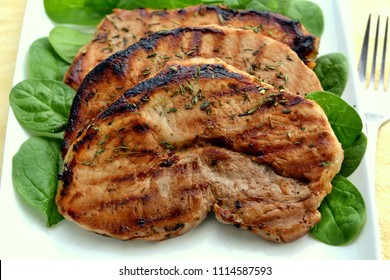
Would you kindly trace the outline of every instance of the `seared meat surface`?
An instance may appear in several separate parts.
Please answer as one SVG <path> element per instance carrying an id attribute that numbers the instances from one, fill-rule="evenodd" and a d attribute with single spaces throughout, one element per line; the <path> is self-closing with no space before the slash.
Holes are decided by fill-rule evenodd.
<path id="1" fill-rule="evenodd" d="M 205 26 L 203 27 L 188 27 L 155 33 L 134 44 L 125 50 L 115 54 L 101 63 L 87 75 L 78 91 L 71 109 L 68 127 L 65 134 L 64 154 L 79 132 L 99 114 L 117 99 L 129 88 L 135 85 L 159 70 L 169 61 L 182 61 L 189 58 L 196 57 L 211 58 L 218 57 L 241 70 L 245 71 L 278 88 L 285 88 L 288 92 L 304 95 L 309 92 L 317 91 L 322 89 L 319 80 L 313 71 L 307 67 L 287 45 L 252 31 L 218 26 Z"/>
<path id="2" fill-rule="evenodd" d="M 332 130 L 323 111 L 315 102 L 273 87 L 240 70 L 219 60 L 210 60 L 197 58 L 179 62 L 173 62 L 155 74 L 131 88 L 124 88 L 125 93 L 94 120 L 72 144 L 64 160 L 64 168 L 56 199 L 59 210 L 66 218 L 89 230 L 123 240 L 131 239 L 162 240 L 183 234 L 196 226 L 212 211 L 220 222 L 231 224 L 250 231 L 267 240 L 278 242 L 290 242 L 304 236 L 321 218 L 317 209 L 323 199 L 331 190 L 331 181 L 340 168 L 343 158 L 343 151 Z"/>
<path id="3" fill-rule="evenodd" d="M 156 31 L 167 30 L 180 27 L 189 27 L 212 24 L 235 27 L 254 30 L 252 31 L 272 38 L 288 45 L 295 51 L 302 60 L 310 66 L 314 66 L 314 61 L 318 52 L 319 38 L 307 32 L 303 26 L 298 22 L 277 14 L 266 12 L 254 11 L 234 10 L 216 6 L 193 6 L 187 8 L 172 10 L 152 10 L 148 9 L 126 10 L 117 9 L 111 14 L 106 16 L 100 25 L 91 42 L 81 49 L 72 64 L 66 76 L 64 81 L 73 88 L 77 89 L 88 72 L 92 70 L 96 65 L 114 53 L 124 49 L 136 42 L 141 38 L 146 36 Z"/>

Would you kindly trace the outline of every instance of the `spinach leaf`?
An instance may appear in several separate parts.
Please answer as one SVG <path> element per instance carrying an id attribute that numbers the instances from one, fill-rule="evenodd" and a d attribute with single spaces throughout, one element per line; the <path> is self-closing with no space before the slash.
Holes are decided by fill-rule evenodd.
<path id="1" fill-rule="evenodd" d="M 58 23 L 70 23 L 80 25 L 93 25 L 99 22 L 106 14 L 110 14 L 113 8 L 117 6 L 118 0 L 44 0 L 44 4 L 45 10 L 50 19 Z"/>
<path id="2" fill-rule="evenodd" d="M 316 4 L 309 1 L 282 0 L 281 0 L 253 0 L 247 4 L 243 6 L 239 6 L 239 8 L 261 10 L 278 13 L 282 14 L 292 19 L 300 21 L 305 27 L 308 31 L 314 34 L 319 37 L 322 35 L 324 28 L 324 17 L 321 8 Z"/>
<path id="3" fill-rule="evenodd" d="M 60 58 L 56 53 L 50 44 L 48 38 L 47 37 L 41 38 L 33 42 L 29 49 L 28 57 L 29 59 L 28 69 L 29 73 L 29 78 L 34 79 L 46 79 L 53 80 L 62 81 L 65 73 L 69 67 L 69 64 Z"/>
<path id="4" fill-rule="evenodd" d="M 282 13 L 286 16 L 296 20 L 299 20 L 304 27 L 311 33 L 317 35 L 315 36 L 321 37 L 324 29 L 324 17 L 321 8 L 317 4 L 307 1 L 292 1 L 286 12 Z"/>
<path id="5" fill-rule="evenodd" d="M 180 8 L 185 7 L 191 5 L 197 5 L 203 3 L 201 2 L 206 2 L 206 1 L 198 0 L 138 0 L 132 1 L 124 0 L 120 0 L 118 3 L 118 7 L 121 8 L 128 9 L 132 9 L 144 7 L 155 9 L 169 9 Z M 223 3 L 224 1 L 222 0 L 220 1 L 207 1 L 208 2 L 213 3 L 211 2 Z"/>
<path id="6" fill-rule="evenodd" d="M 71 63 L 81 47 L 88 43 L 92 38 L 91 34 L 85 33 L 66 27 L 59 26 L 52 29 L 49 36 L 49 41 L 52 46 L 58 55 L 64 60 L 69 63 Z"/>
<path id="7" fill-rule="evenodd" d="M 331 245 L 343 245 L 348 243 L 355 239 L 362 227 L 364 223 L 366 215 L 366 209 L 364 199 L 356 187 L 348 180 L 339 175 L 332 180 L 332 191 L 329 195 L 325 197 L 319 208 L 322 216 L 321 221 L 311 229 L 311 233 L 314 237 L 324 243 Z"/>
<path id="8" fill-rule="evenodd" d="M 357 168 L 361 162 L 366 151 L 367 145 L 367 138 L 365 134 L 361 133 L 356 139 L 353 145 L 350 147 L 344 150 L 344 160 L 341 167 L 339 174 L 345 177 L 347 177 L 353 173 Z"/>
<path id="9" fill-rule="evenodd" d="M 52 80 L 47 80 L 29 79 L 21 82 L 12 88 L 10 95 L 10 104 L 17 119 L 23 127 L 40 132 L 58 133 L 64 130 L 67 124 L 68 118 L 68 113 L 70 109 L 72 101 L 75 95 L 75 91 L 68 86 L 60 82 Z"/>
<path id="10" fill-rule="evenodd" d="M 317 59 L 315 68 L 313 69 L 320 81 L 322 86 L 325 91 L 329 91 L 339 96 L 341 96 L 345 88 L 348 78 L 348 61 L 344 54 L 340 53 L 331 53 L 320 57 Z"/>
<path id="11" fill-rule="evenodd" d="M 245 9 L 248 3 L 252 1 L 253 0 L 225 0 L 224 2 L 228 7 L 232 8 L 241 9 Z"/>
<path id="12" fill-rule="evenodd" d="M 355 142 L 358 136 L 361 134 L 363 126 L 362 121 L 359 115 L 354 108 L 338 96 L 330 92 L 318 91 L 319 92 L 314 92 L 307 95 L 306 98 L 316 101 L 322 108 L 327 116 L 332 128 L 341 144 L 344 150 L 352 146 Z"/>
<path id="13" fill-rule="evenodd" d="M 59 212 L 55 203 L 55 196 L 57 191 L 58 177 L 58 173 L 62 167 L 62 160 L 60 155 L 61 139 L 37 137 L 32 137 L 22 144 L 19 150 L 12 159 L 12 174 L 14 185 L 18 192 L 27 203 L 45 212 L 47 219 L 47 226 L 51 226 L 64 219 Z"/>
<path id="14" fill-rule="evenodd" d="M 266 11 L 278 13 L 285 14 L 288 9 L 288 8 L 293 0 L 252 0 L 252 1 L 248 3 L 245 7 L 247 9 L 261 10 Z"/>

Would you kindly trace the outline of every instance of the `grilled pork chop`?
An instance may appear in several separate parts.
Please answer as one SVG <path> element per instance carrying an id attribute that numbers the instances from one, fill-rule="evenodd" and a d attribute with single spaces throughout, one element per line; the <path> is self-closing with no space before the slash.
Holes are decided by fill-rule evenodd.
<path id="1" fill-rule="evenodd" d="M 64 160 L 64 167 L 56 200 L 60 212 L 68 219 L 89 230 L 123 240 L 138 239 L 157 241 L 180 235 L 195 227 L 212 211 L 220 222 L 234 225 L 252 232 L 267 240 L 278 242 L 291 242 L 305 235 L 321 218 L 317 209 L 323 199 L 331 190 L 331 181 L 340 168 L 343 158 L 343 151 L 332 130 L 323 111 L 315 102 L 263 83 L 254 77 L 221 61 L 196 58 L 180 62 L 174 62 L 142 82 L 127 90 L 125 94 L 97 117 L 94 121 L 73 143 Z"/>
<path id="2" fill-rule="evenodd" d="M 65 134 L 65 143 L 63 149 L 63 155 L 77 135 L 91 120 L 123 94 L 125 90 L 140 82 L 160 69 L 169 61 L 176 60 L 180 61 L 192 57 L 212 58 L 216 57 L 221 58 L 236 67 L 260 78 L 264 81 L 276 87 L 285 88 L 291 92 L 303 95 L 310 92 L 322 89 L 320 82 L 314 72 L 306 66 L 290 48 L 284 44 L 250 30 L 245 30 L 226 27 L 212 26 L 203 26 L 205 27 L 181 28 L 155 33 L 124 50 L 115 54 L 96 67 L 85 79 L 78 91 L 71 109 L 68 127 Z"/>
<path id="3" fill-rule="evenodd" d="M 81 49 L 75 59 L 66 75 L 64 82 L 76 89 L 79 87 L 83 79 L 89 71 L 93 69 L 96 65 L 112 54 L 125 48 L 136 42 L 141 38 L 154 32 L 181 27 L 215 24 L 235 27 L 249 29 L 287 44 L 293 49 L 304 62 L 311 66 L 314 66 L 314 61 L 318 52 L 319 42 L 319 38 L 311 34 L 298 22 L 277 14 L 267 12 L 238 10 L 234 10 L 216 6 L 193 6 L 187 8 L 172 10 L 154 10 L 146 9 L 126 10 L 116 9 L 101 22 L 91 42 Z"/>

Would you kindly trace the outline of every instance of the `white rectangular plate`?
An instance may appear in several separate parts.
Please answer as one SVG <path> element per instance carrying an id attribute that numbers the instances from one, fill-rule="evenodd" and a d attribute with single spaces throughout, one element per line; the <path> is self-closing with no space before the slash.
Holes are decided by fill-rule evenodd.
<path id="1" fill-rule="evenodd" d="M 201 225 L 183 236 L 162 242 L 154 243 L 142 241 L 120 241 L 88 232 L 68 221 L 63 221 L 51 228 L 45 227 L 45 217 L 36 210 L 25 204 L 13 187 L 12 176 L 12 158 L 22 144 L 30 135 L 19 125 L 10 108 L 7 129 L 0 193 L 0 259 L 73 259 L 77 258 L 96 259 L 178 259 L 182 260 L 195 259 L 199 260 L 214 259 L 379 259 L 380 255 L 377 220 L 375 215 L 374 186 L 369 185 L 367 161 L 365 159 L 359 168 L 349 179 L 354 183 L 364 196 L 367 208 L 367 219 L 362 231 L 356 240 L 346 246 L 339 247 L 326 245 L 316 240 L 309 235 L 289 244 L 276 244 L 265 241 L 248 232 L 218 223 L 211 214 Z M 351 104 L 358 107 L 355 64 L 353 51 L 349 45 L 348 30 L 348 16 L 344 11 L 348 11 L 347 7 L 340 7 L 345 1 L 316 1 L 321 6 L 324 13 L 326 26 L 321 40 L 320 55 L 332 52 L 343 52 L 350 60 L 350 78 L 343 97 Z M 29 0 L 27 4 L 17 59 L 14 81 L 14 85 L 26 78 L 26 70 L 28 48 L 35 39 L 47 36 L 54 25 L 46 16 L 42 1 Z"/>

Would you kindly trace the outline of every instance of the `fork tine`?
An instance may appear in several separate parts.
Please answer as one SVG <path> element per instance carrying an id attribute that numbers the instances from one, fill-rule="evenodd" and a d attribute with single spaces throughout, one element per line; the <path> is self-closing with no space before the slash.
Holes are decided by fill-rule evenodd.
<path id="1" fill-rule="evenodd" d="M 378 16 L 376 30 L 374 45 L 373 59 L 371 71 L 371 77 L 369 82 L 369 86 L 371 82 L 372 83 L 375 84 L 375 80 L 376 64 L 377 53 L 378 45 L 379 30 L 380 22 L 380 16 Z"/>
<path id="2" fill-rule="evenodd" d="M 363 42 L 362 47 L 362 49 L 359 61 L 358 70 L 360 81 L 364 84 L 366 80 L 367 62 L 368 49 L 369 41 L 370 26 L 371 18 L 371 14 L 369 14 L 369 15 L 366 28 Z"/>
<path id="3" fill-rule="evenodd" d="M 387 47 L 388 26 L 389 17 L 387 16 L 385 28 L 385 34 L 383 46 L 382 60 L 381 64 L 380 77 L 380 82 L 385 88 L 385 81 L 384 77 L 385 73 L 386 53 Z"/>

